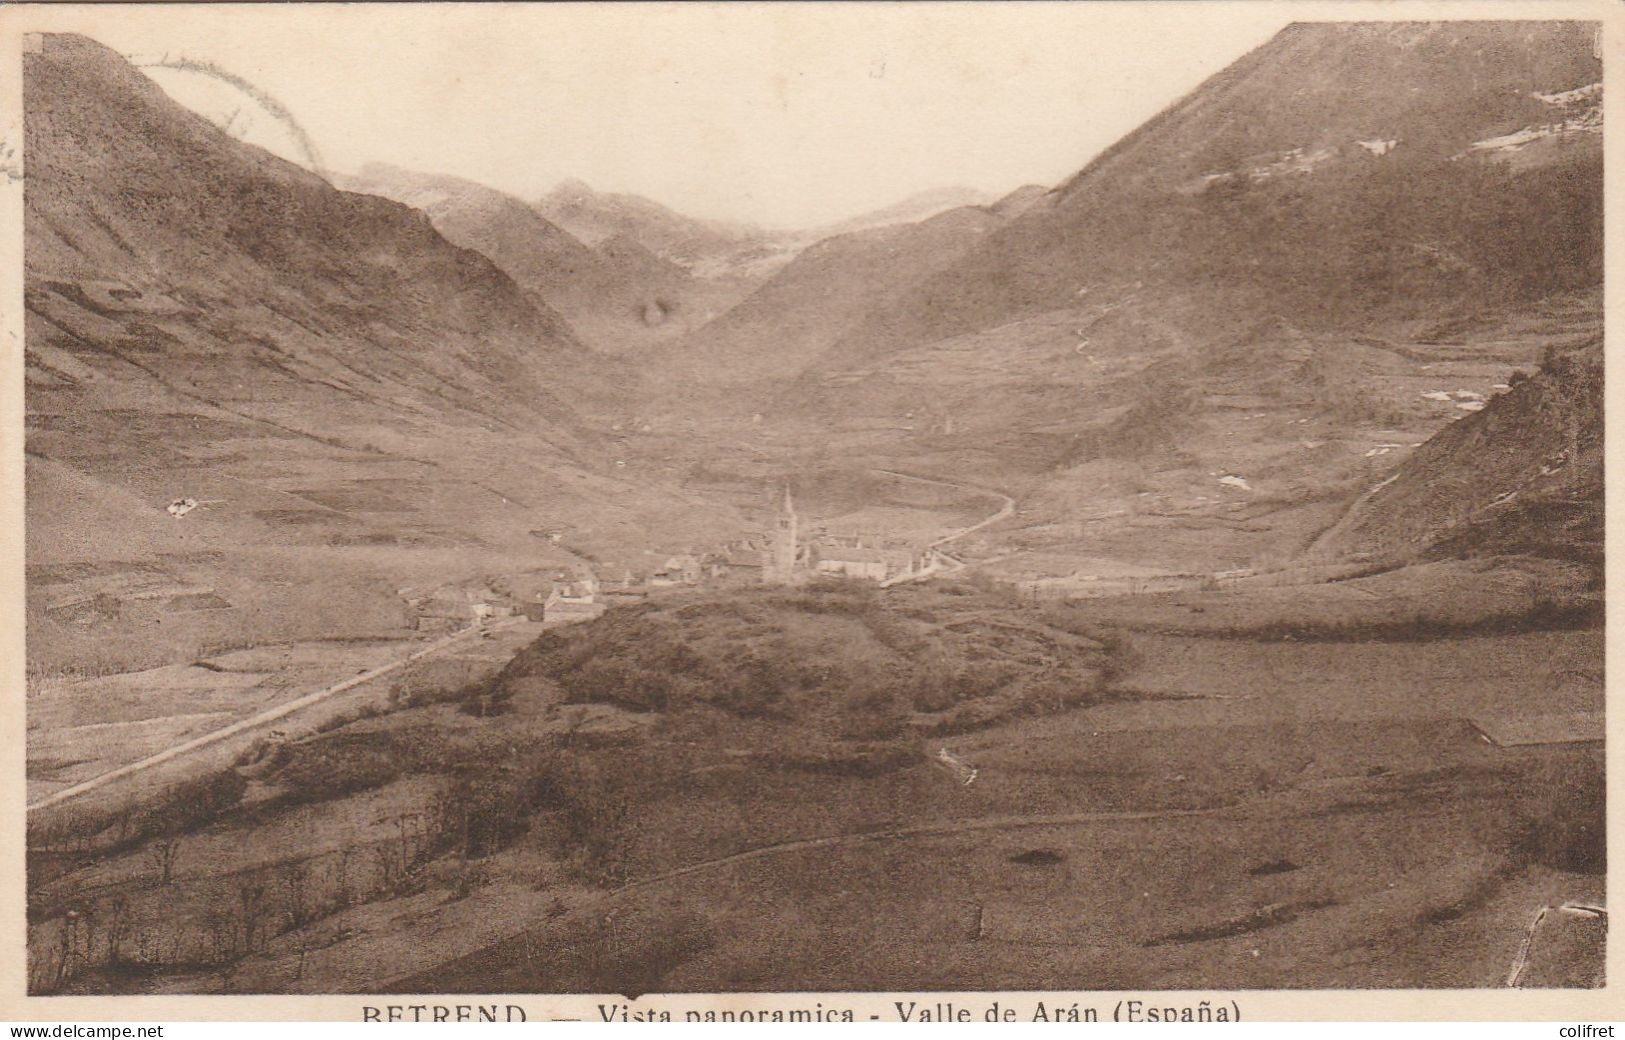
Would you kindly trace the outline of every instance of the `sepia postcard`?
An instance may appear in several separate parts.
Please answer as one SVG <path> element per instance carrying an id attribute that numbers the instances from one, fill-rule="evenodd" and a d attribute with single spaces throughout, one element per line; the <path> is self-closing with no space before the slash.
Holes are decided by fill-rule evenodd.
<path id="1" fill-rule="evenodd" d="M 1218 1022 L 1299 1019 L 1625 1019 L 1625 968 L 1608 962 L 1610 759 L 1606 721 L 1605 316 L 1609 242 L 1605 72 L 1622 54 L 1616 3 L 1135 3 L 16 4 L 0 11 L 0 387 L 3 741 L 0 1020 Z"/>

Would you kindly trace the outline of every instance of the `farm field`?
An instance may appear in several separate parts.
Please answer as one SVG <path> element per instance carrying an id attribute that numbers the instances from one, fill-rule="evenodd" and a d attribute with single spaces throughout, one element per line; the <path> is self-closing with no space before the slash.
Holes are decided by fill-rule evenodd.
<path id="1" fill-rule="evenodd" d="M 992 978 L 1002 988 L 1494 985 L 1507 971 L 1529 915 L 1546 902 L 1600 899 L 1600 748 L 1583 722 L 1601 712 L 1601 687 L 1585 672 L 1600 648 L 1600 629 L 1412 640 L 1261 641 L 1227 636 L 1159 634 L 1111 628 L 1109 600 L 991 614 L 978 595 L 947 588 L 674 598 L 667 605 L 622 609 L 525 652 L 483 692 L 425 691 L 427 700 L 262 749 L 229 769 L 241 790 L 239 806 L 183 835 L 168 882 L 155 873 L 152 835 L 94 858 L 38 855 L 32 932 L 42 965 L 61 941 L 67 892 L 91 892 L 126 916 L 130 947 L 152 958 L 137 976 L 111 965 L 93 982 L 141 991 L 943 989 Z M 754 707 L 747 684 L 736 692 L 673 689 L 663 703 L 632 704 L 586 672 L 551 673 L 541 646 L 603 648 L 675 625 L 702 661 L 776 636 L 752 628 L 754 610 L 812 611 L 773 659 L 791 667 L 812 664 L 829 628 L 853 666 L 879 678 L 874 692 L 822 709 L 809 671 L 807 698 Z M 1044 639 L 1089 639 L 1101 659 L 1060 701 L 981 694 L 1008 707 L 963 714 L 945 730 L 882 693 L 911 689 L 909 626 L 947 624 L 999 653 Z M 1499 747 L 1484 736 L 1540 715 L 1569 720 L 1563 742 Z M 852 618 L 887 641 L 864 650 L 840 633 Z M 519 809 L 503 804 L 512 783 L 528 792 Z"/>

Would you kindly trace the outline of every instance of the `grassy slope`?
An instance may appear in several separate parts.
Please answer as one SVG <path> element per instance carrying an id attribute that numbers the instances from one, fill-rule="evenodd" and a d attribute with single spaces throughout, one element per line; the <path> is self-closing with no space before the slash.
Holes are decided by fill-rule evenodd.
<path id="1" fill-rule="evenodd" d="M 551 223 L 519 199 L 462 178 L 421 173 L 370 163 L 359 176 L 344 181 L 348 189 L 385 196 L 424 211 L 448 240 L 488 257 L 521 286 L 565 313 L 575 327 L 583 323 L 596 337 L 623 338 L 645 331 L 645 307 L 653 303 L 692 322 L 691 310 L 705 290 L 685 269 L 658 256 L 624 233 L 588 246 Z"/>
<path id="2" fill-rule="evenodd" d="M 1599 337 L 1549 351 L 1539 370 L 1493 400 L 1481 411 L 1447 427 L 1420 448 L 1382 484 L 1369 492 L 1318 544 L 1329 551 L 1376 553 L 1431 550 L 1437 555 L 1470 557 L 1499 552 L 1522 552 L 1588 561 L 1599 573 L 1602 555 L 1602 344 Z"/>
<path id="3" fill-rule="evenodd" d="M 963 206 L 923 221 L 837 235 L 810 246 L 754 292 L 718 318 L 695 331 L 661 362 L 674 366 L 687 382 L 705 384 L 772 384 L 795 378 L 855 325 L 893 305 L 912 286 L 967 251 L 1002 222 L 991 210 Z"/>
<path id="4" fill-rule="evenodd" d="M 1246 288 L 1261 292 L 1290 321 L 1337 322 L 1382 308 L 1409 307 L 1420 313 L 1507 293 L 1535 297 L 1564 286 L 1596 284 L 1600 227 L 1600 153 L 1595 136 L 1550 155 L 1543 168 L 1514 171 L 1495 163 L 1451 162 L 1470 143 L 1559 117 L 1529 92 L 1567 90 L 1601 78 L 1587 29 L 1578 23 L 1371 24 L 1293 25 L 1114 146 L 1059 189 L 1058 201 L 1014 221 L 973 252 L 923 285 L 873 329 L 851 336 L 846 353 L 862 357 L 977 330 L 1068 304 L 1081 288 L 1120 278 Z M 1258 170 L 1296 148 L 1309 155 L 1328 147 L 1336 155 L 1308 173 L 1222 181 L 1218 189 L 1194 190 L 1204 176 Z M 1402 142 L 1386 156 L 1373 157 L 1355 144 L 1374 137 Z M 1441 250 L 1466 263 L 1446 265 L 1427 259 Z"/>
<path id="5" fill-rule="evenodd" d="M 27 59 L 27 372 L 31 660 L 41 667 L 98 670 L 166 663 L 213 646 L 314 635 L 404 635 L 406 619 L 396 589 L 562 564 L 574 559 L 530 532 L 575 523 L 571 544 L 580 552 L 608 558 L 672 538 L 676 546 L 734 533 L 725 514 L 633 471 L 619 472 L 584 413 L 605 405 L 607 364 L 581 347 L 561 319 L 481 255 L 448 243 L 419 212 L 379 198 L 337 191 L 317 176 L 233 139 L 176 103 L 114 53 L 82 37 L 52 36 Z M 152 567 L 173 583 L 218 588 L 231 609 L 172 617 L 138 608 L 90 625 L 62 624 L 44 612 L 58 598 L 107 592 Z M 162 510 L 183 495 L 206 503 L 180 522 Z M 69 520 L 95 521 L 95 539 Z M 639 518 L 660 517 L 658 534 Z"/>

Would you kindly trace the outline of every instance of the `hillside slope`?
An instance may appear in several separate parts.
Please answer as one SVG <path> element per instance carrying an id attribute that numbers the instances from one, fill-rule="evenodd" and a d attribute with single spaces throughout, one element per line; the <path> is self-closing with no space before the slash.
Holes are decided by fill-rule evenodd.
<path id="1" fill-rule="evenodd" d="M 532 531 L 577 524 L 576 549 L 611 556 L 661 540 L 639 518 L 659 515 L 662 533 L 711 523 L 715 512 L 614 467 L 588 414 L 615 393 L 617 365 L 582 348 L 564 321 L 481 254 L 448 243 L 422 213 L 390 200 L 339 191 L 317 176 L 230 137 L 180 105 L 111 50 L 82 37 L 49 35 L 25 59 L 25 296 L 30 665 L 118 670 L 187 657 L 205 646 L 275 638 L 402 635 L 413 622 L 399 590 L 575 561 Z M 166 511 L 178 499 L 196 503 L 188 513 Z"/>
<path id="2" fill-rule="evenodd" d="M 571 415 L 545 383 L 541 361 L 558 374 L 582 375 L 587 360 L 560 316 L 538 306 L 484 257 L 449 245 L 422 216 L 397 203 L 335 191 L 319 177 L 234 140 L 178 105 L 111 51 L 80 37 L 49 36 L 40 54 L 28 54 L 26 227 L 32 332 L 49 340 L 98 341 L 117 335 L 103 350 L 124 364 L 150 364 L 156 375 L 230 398 L 250 371 L 256 400 L 316 391 L 336 398 L 404 397 L 429 411 L 455 406 L 491 416 L 498 401 L 566 425 Z"/>
<path id="3" fill-rule="evenodd" d="M 357 175 L 338 179 L 345 190 L 382 196 L 424 212 L 442 235 L 457 245 L 483 253 L 523 287 L 549 302 L 559 301 L 590 275 L 599 258 L 590 248 L 545 219 L 516 198 L 473 181 L 447 175 L 422 173 L 380 163 L 367 163 Z"/>
<path id="4" fill-rule="evenodd" d="M 914 285 L 974 247 L 1003 222 L 991 211 L 977 207 L 960 207 L 917 223 L 905 223 L 836 235 L 808 247 L 756 291 L 715 320 L 698 329 L 676 348 L 668 361 L 691 380 L 728 385 L 792 380 L 859 323 L 890 310 Z"/>
<path id="5" fill-rule="evenodd" d="M 992 206 L 997 200 L 988 193 L 962 186 L 951 186 L 921 191 L 888 205 L 815 229 L 816 241 L 843 234 L 900 224 L 921 222 L 953 209 Z"/>
<path id="6" fill-rule="evenodd" d="M 439 231 L 455 244 L 484 254 L 521 286 L 561 311 L 574 323 L 596 319 L 651 324 L 663 322 L 667 312 L 676 311 L 697 289 L 691 276 L 678 265 L 657 256 L 623 232 L 588 246 L 552 223 L 517 198 L 464 178 L 422 173 L 370 162 L 358 175 L 340 182 L 348 189 L 387 197 L 425 212 Z"/>
<path id="7" fill-rule="evenodd" d="M 992 484 L 1023 498 L 1025 521 L 990 533 L 985 549 L 1016 577 L 1093 573 L 1101 557 L 1179 570 L 1257 566 L 1292 556 L 1335 519 L 1342 504 L 1550 349 L 1601 333 L 1601 67 L 1586 23 L 1447 22 L 1294 25 L 1134 132 L 1053 192 L 1012 197 L 1018 215 L 842 335 L 778 396 L 769 414 L 846 431 L 874 454 Z"/>
<path id="8" fill-rule="evenodd" d="M 1424 551 L 1440 556 L 1481 556 L 1496 553 L 1519 552 L 1584 560 L 1600 568 L 1603 556 L 1603 356 L 1601 339 L 1549 350 L 1539 370 L 1492 399 L 1483 410 L 1446 427 L 1419 448 L 1395 472 L 1361 497 L 1349 514 L 1316 544 L 1327 552 L 1377 554 Z"/>
<path id="9" fill-rule="evenodd" d="M 1595 283 L 1600 275 L 1600 87 L 1600 65 L 1589 24 L 1576 22 L 1294 24 L 1103 153 L 1056 192 L 1055 204 L 1027 214 L 921 286 L 890 317 L 848 338 L 845 356 L 864 357 L 979 329 L 1068 304 L 1107 279 L 1206 285 L 1261 293 L 1290 320 L 1332 324 L 1382 309 L 1466 309 L 1481 299 L 1528 298 Z"/>
<path id="10" fill-rule="evenodd" d="M 49 36 L 41 52 L 26 56 L 28 180 L 25 194 L 30 326 L 33 341 L 127 365 L 220 399 L 245 398 L 264 410 L 326 394 L 335 403 L 378 398 L 433 412 L 459 408 L 499 423 L 512 409 L 528 413 L 562 431 L 574 421 L 549 382 L 586 379 L 587 359 L 560 316 L 540 306 L 483 256 L 451 246 L 418 213 L 394 202 L 336 191 L 320 178 L 233 139 L 183 108 L 112 52 L 80 37 Z"/>
<path id="11" fill-rule="evenodd" d="M 533 204 L 537 212 L 590 246 L 618 236 L 626 236 L 660 257 L 670 260 L 698 273 L 710 273 L 710 269 L 758 246 L 766 238 L 759 229 L 746 225 L 692 218 L 646 198 L 629 194 L 598 191 L 581 181 L 572 179 L 563 182 Z"/>

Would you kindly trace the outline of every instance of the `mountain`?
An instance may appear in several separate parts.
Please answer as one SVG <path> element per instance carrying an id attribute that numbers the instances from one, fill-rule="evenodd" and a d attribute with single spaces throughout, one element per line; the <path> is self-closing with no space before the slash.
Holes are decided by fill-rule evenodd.
<path id="1" fill-rule="evenodd" d="M 46 36 L 41 52 L 28 55 L 26 142 L 30 172 L 25 192 L 29 330 L 37 348 L 74 354 L 196 394 L 272 411 L 323 396 L 337 405 L 382 399 L 430 412 L 459 409 L 502 424 L 518 413 L 539 416 L 563 431 L 573 418 L 543 370 L 582 376 L 588 359 L 561 317 L 527 295 L 487 258 L 446 242 L 423 215 L 398 203 L 338 191 L 317 176 L 231 138 L 181 107 L 116 54 L 82 37 Z"/>
<path id="2" fill-rule="evenodd" d="M 892 317 L 849 338 L 846 353 L 863 357 L 989 327 L 1067 305 L 1112 279 L 1256 290 L 1288 318 L 1325 325 L 1390 308 L 1429 313 L 1443 301 L 1464 312 L 1483 299 L 1533 299 L 1553 291 L 1596 284 L 1600 273 L 1600 65 L 1591 24 L 1576 22 L 1296 23 L 1112 146 L 1056 191 L 1053 204 L 1024 215 L 911 293 Z"/>
<path id="3" fill-rule="evenodd" d="M 795 378 L 829 349 L 869 321 L 882 321 L 922 282 L 977 247 L 997 228 L 1042 201 L 1049 189 L 1027 185 L 998 200 L 968 187 L 927 190 L 886 208 L 799 237 L 812 240 L 762 286 L 725 313 L 692 334 L 683 346 L 698 378 L 731 383 L 769 382 Z"/>
<path id="4" fill-rule="evenodd" d="M 680 266 L 656 255 L 626 233 L 617 233 L 588 246 L 515 197 L 466 179 L 416 172 L 371 162 L 358 175 L 341 181 L 345 188 L 384 196 L 424 211 L 447 240 L 484 254 L 521 286 L 558 309 L 573 323 L 605 334 L 663 324 L 702 292 L 690 274 Z"/>
<path id="5" fill-rule="evenodd" d="M 1020 187 L 991 203 L 988 208 L 997 215 L 1010 219 L 1020 216 L 1041 203 L 1051 194 L 1051 189 L 1044 186 L 1033 184 Z"/>
<path id="6" fill-rule="evenodd" d="M 1419 448 L 1389 476 L 1361 496 L 1349 513 L 1316 544 L 1326 552 L 1380 555 L 1420 553 L 1451 558 L 1516 552 L 1580 560 L 1593 565 L 1600 581 L 1603 556 L 1603 354 L 1600 336 L 1550 349 L 1534 374 L 1519 373 L 1507 390 L 1494 396 L 1483 409 L 1447 426 Z"/>
<path id="7" fill-rule="evenodd" d="M 311 173 L 233 138 L 179 104 L 110 49 L 77 35 L 43 35 L 25 57 L 25 361 L 30 660 L 40 666 L 122 670 L 186 657 L 204 647 L 289 638 L 405 635 L 412 619 L 400 589 L 576 561 L 578 551 L 611 558 L 667 537 L 642 526 L 650 516 L 674 539 L 692 522 L 708 530 L 715 513 L 616 466 L 590 414 L 618 396 L 625 366 L 583 348 L 563 318 L 482 254 L 450 243 L 421 211 L 372 195 L 343 192 Z M 532 532 L 547 527 L 572 529 L 572 547 L 554 546 Z"/>
<path id="8" fill-rule="evenodd" d="M 652 253 L 697 273 L 711 274 L 719 264 L 760 247 L 766 236 L 757 228 L 741 224 L 704 220 L 683 215 L 639 195 L 599 192 L 577 179 L 563 181 L 534 204 L 536 211 L 583 242 L 593 245 L 621 235 L 642 245 Z"/>
<path id="9" fill-rule="evenodd" d="M 559 303 L 593 280 L 601 258 L 589 247 L 551 223 L 515 197 L 462 178 L 411 171 L 381 163 L 367 163 L 357 175 L 340 178 L 340 186 L 351 191 L 382 196 L 423 211 L 442 235 L 455 244 L 484 254 L 524 288 L 533 292 L 543 301 Z"/>
<path id="10" fill-rule="evenodd" d="M 915 223 L 923 221 L 949 210 L 975 206 L 987 206 L 997 201 L 989 193 L 962 186 L 953 186 L 924 190 L 890 205 L 822 227 L 815 232 L 817 239 L 896 224 Z"/>
<path id="11" fill-rule="evenodd" d="M 1053 192 L 1024 191 L 1008 201 L 1020 213 L 856 321 L 787 385 L 766 414 L 862 433 L 873 457 L 895 457 L 1023 494 L 1026 522 L 1005 532 L 1027 551 L 1120 559 L 1174 570 L 1278 561 L 1306 548 L 1353 496 L 1546 352 L 1601 332 L 1601 72 L 1589 25 L 1548 21 L 1293 25 L 1119 142 Z"/>
<path id="12" fill-rule="evenodd" d="M 693 279 L 681 266 L 656 254 L 630 235 L 620 234 L 601 241 L 593 248 L 601 262 L 629 282 L 654 287 L 655 294 L 681 294 L 690 290 Z"/>
<path id="13" fill-rule="evenodd" d="M 917 223 L 892 225 L 837 235 L 807 247 L 763 285 L 718 318 L 701 327 L 674 348 L 670 361 L 696 381 L 731 384 L 763 383 L 792 379 L 865 318 L 888 310 L 914 285 L 978 244 L 1002 222 L 995 214 L 977 207 L 961 207 Z"/>

